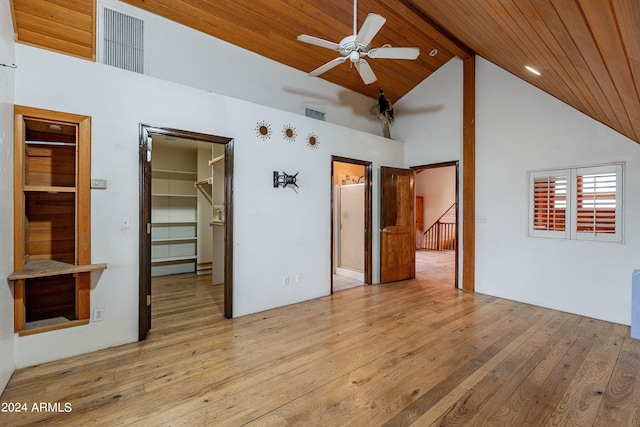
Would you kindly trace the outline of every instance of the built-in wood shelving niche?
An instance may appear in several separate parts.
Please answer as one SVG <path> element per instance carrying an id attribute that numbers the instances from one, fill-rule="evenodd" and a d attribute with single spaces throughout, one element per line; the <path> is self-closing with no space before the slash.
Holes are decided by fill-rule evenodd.
<path id="1" fill-rule="evenodd" d="M 14 272 L 8 279 L 14 285 L 14 330 L 21 335 L 26 335 L 90 323 L 91 272 L 104 270 L 107 264 L 91 264 L 90 236 L 91 117 L 20 106 L 15 106 L 14 167 Z"/>

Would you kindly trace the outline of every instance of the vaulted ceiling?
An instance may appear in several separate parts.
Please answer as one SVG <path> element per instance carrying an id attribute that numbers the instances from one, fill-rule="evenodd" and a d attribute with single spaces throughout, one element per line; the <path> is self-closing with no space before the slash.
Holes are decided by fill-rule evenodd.
<path id="1" fill-rule="evenodd" d="M 368 60 L 379 80 L 370 85 L 363 84 L 355 69 L 344 63 L 320 76 L 328 81 L 371 97 L 376 97 L 378 88 L 383 87 L 390 100 L 396 101 L 454 56 L 465 58 L 475 53 L 632 139 L 640 143 L 640 0 L 359 0 L 358 5 L 358 28 L 369 13 L 378 13 L 386 18 L 387 22 L 373 40 L 372 47 L 391 46 L 418 46 L 422 52 L 416 61 L 380 59 Z M 298 42 L 296 36 L 306 34 L 336 42 L 353 32 L 353 4 L 346 0 L 124 0 L 122 1 L 188 26 L 307 73 L 337 56 L 331 50 Z M 95 0 L 11 0 L 17 40 L 91 59 L 95 57 Z M 525 66 L 538 70 L 540 75 L 532 74 Z M 428 54 L 435 49 L 439 51 L 434 57 Z"/>

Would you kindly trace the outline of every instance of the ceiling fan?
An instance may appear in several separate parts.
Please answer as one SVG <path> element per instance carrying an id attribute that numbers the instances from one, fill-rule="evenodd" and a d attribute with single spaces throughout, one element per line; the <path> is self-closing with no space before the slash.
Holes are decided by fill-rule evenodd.
<path id="1" fill-rule="evenodd" d="M 419 47 L 393 47 L 386 45 L 379 48 L 371 48 L 371 42 L 386 21 L 380 14 L 369 13 L 358 33 L 357 29 L 357 0 L 354 0 L 354 34 L 344 38 L 338 43 L 333 42 L 304 34 L 297 37 L 299 41 L 322 47 L 332 49 L 342 55 L 310 72 L 310 76 L 318 76 L 344 62 L 348 59 L 356 68 L 366 85 L 375 82 L 377 78 L 370 65 L 364 58 L 405 59 L 414 60 L 420 55 Z"/>

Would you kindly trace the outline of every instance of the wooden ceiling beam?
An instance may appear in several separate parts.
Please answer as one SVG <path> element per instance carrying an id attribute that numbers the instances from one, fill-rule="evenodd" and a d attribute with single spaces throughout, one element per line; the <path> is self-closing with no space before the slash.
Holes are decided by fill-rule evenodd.
<path id="1" fill-rule="evenodd" d="M 405 19 L 418 27 L 436 41 L 458 57 L 463 60 L 471 58 L 475 52 L 438 24 L 421 8 L 416 6 L 412 0 L 400 0 L 401 6 L 396 9 Z"/>

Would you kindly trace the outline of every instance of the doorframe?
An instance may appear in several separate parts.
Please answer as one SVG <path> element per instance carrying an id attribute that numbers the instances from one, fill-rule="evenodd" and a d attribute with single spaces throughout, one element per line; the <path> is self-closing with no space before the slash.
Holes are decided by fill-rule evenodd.
<path id="1" fill-rule="evenodd" d="M 139 126 L 139 205 L 140 209 L 139 224 L 139 332 L 138 336 L 139 340 L 145 340 L 151 327 L 151 171 L 152 141 L 149 145 L 149 135 L 159 135 L 194 140 L 225 145 L 225 176 L 224 180 L 225 206 L 225 220 L 224 291 L 224 318 L 232 319 L 233 295 L 233 162 L 234 140 L 230 138 L 164 127 L 141 124 Z"/>
<path id="2" fill-rule="evenodd" d="M 372 161 L 367 161 L 333 155 L 331 156 L 331 188 L 330 195 L 331 201 L 330 206 L 331 210 L 330 219 L 330 242 L 331 246 L 330 251 L 330 257 L 331 261 L 330 265 L 331 271 L 330 277 L 331 289 L 331 294 L 333 294 L 333 273 L 335 265 L 334 260 L 334 229 L 335 193 L 334 189 L 335 185 L 335 178 L 334 163 L 339 162 L 364 166 L 365 206 L 365 230 L 364 247 L 365 251 L 364 268 L 364 282 L 367 286 L 372 284 L 372 256 L 373 252 L 372 247 L 372 187 L 373 165 Z"/>
<path id="3" fill-rule="evenodd" d="M 455 251 L 455 276 L 454 285 L 457 290 L 459 287 L 459 254 L 460 240 L 459 229 L 460 225 L 459 220 L 459 180 L 460 182 L 459 173 L 459 161 L 455 160 L 456 161 L 450 161 L 409 167 L 415 171 L 421 170 L 455 166 L 455 215 L 456 219 L 455 236 L 456 240 Z"/>

